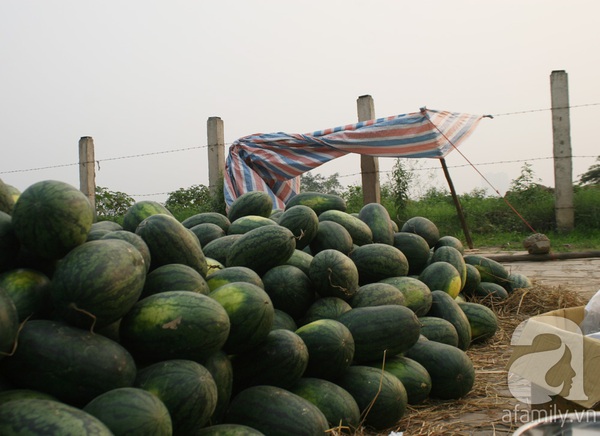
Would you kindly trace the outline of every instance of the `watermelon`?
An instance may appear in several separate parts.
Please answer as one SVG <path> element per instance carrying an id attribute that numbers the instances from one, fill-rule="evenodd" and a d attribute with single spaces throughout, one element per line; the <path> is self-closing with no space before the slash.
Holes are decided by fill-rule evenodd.
<path id="1" fill-rule="evenodd" d="M 151 256 L 151 270 L 155 269 L 163 265 L 174 263 L 178 263 L 187 265 L 198 271 L 204 278 L 207 273 L 207 265 L 205 256 L 199 241 L 195 234 L 181 224 L 177 219 L 172 216 L 163 214 L 156 214 L 150 216 L 139 223 L 135 231 L 144 241 L 148 246 Z"/>
<path id="2" fill-rule="evenodd" d="M 134 387 L 143 389 L 153 394 L 161 400 L 168 410 L 172 421 L 173 434 L 193 434 L 208 423 L 216 407 L 218 393 L 216 384 L 208 369 L 195 361 L 182 359 L 171 359 L 164 361 L 158 362 L 140 369 L 137 374 Z"/>
<path id="3" fill-rule="evenodd" d="M 274 386 L 265 385 L 251 387 L 241 392 L 233 398 L 225 417 L 225 423 L 245 425 L 257 430 L 266 435 L 279 436 L 295 435 L 300 436 L 312 436 L 325 434 L 329 428 L 327 419 L 321 410 L 311 402 L 285 389 Z"/>
<path id="4" fill-rule="evenodd" d="M 461 291 L 466 283 L 466 277 L 467 273 L 466 266 L 463 256 L 459 250 L 451 246 L 441 246 L 435 249 L 430 260 L 431 263 L 440 262 L 440 261 L 450 263 L 459 273 L 461 282 L 460 287 Z"/>
<path id="5" fill-rule="evenodd" d="M 239 424 L 218 424 L 205 427 L 195 432 L 195 435 L 200 436 L 265 436 L 262 432 L 248 426 Z"/>
<path id="6" fill-rule="evenodd" d="M 338 250 L 330 249 L 326 249 L 316 254 L 311 262 L 309 269 L 309 277 L 315 286 L 316 292 L 322 297 L 337 297 L 348 301 L 357 291 L 359 287 L 359 277 L 358 270 L 354 262 L 347 256 Z"/>
<path id="7" fill-rule="evenodd" d="M 226 233 L 219 225 L 212 223 L 201 223 L 189 229 L 195 234 L 198 239 L 200 243 L 201 247 L 203 247 L 212 241 L 226 235 Z"/>
<path id="8" fill-rule="evenodd" d="M 299 324 L 303 325 L 319 319 L 337 319 L 344 313 L 352 309 L 351 305 L 346 301 L 337 297 L 323 297 L 317 299 L 307 310 L 303 318 L 299 320 Z"/>
<path id="9" fill-rule="evenodd" d="M 47 259 L 59 259 L 66 255 L 69 251 L 85 242 L 94 220 L 94 210 L 87 197 L 80 191 L 74 187 L 64 182 L 53 180 L 45 180 L 33 184 L 24 190 L 15 204 L 12 214 L 12 223 L 14 231 L 21 244 L 33 253 Z"/>
<path id="10" fill-rule="evenodd" d="M 430 248 L 426 240 L 418 234 L 406 232 L 396 232 L 394 235 L 393 245 L 401 251 L 407 259 L 409 266 L 408 275 L 418 275 L 427 266 L 431 254 L 430 252 Z"/>
<path id="11" fill-rule="evenodd" d="M 335 249 L 347 255 L 352 251 L 354 247 L 352 237 L 345 227 L 333 221 L 320 221 L 318 224 L 318 228 L 316 234 L 309 244 L 311 254 L 315 255 L 321 251 L 328 249 Z"/>
<path id="12" fill-rule="evenodd" d="M 172 435 L 173 431 L 171 418 L 168 410 L 164 403 L 155 395 L 146 390 L 132 387 L 125 387 L 111 390 L 99 395 L 83 407 L 83 411 L 97 418 L 102 422 L 116 435 L 145 435 L 168 436 Z"/>
<path id="13" fill-rule="evenodd" d="M 489 282 L 498 284 L 504 287 L 510 287 L 509 276 L 509 272 L 503 265 L 496 261 L 483 256 L 470 254 L 464 256 L 465 263 L 472 265 L 479 270 L 482 282 Z"/>
<path id="14" fill-rule="evenodd" d="M 207 282 L 198 271 L 187 265 L 174 263 L 160 266 L 147 274 L 141 297 L 142 298 L 158 293 L 168 291 L 179 290 L 195 292 L 208 295 L 210 288 Z"/>
<path id="15" fill-rule="evenodd" d="M 322 213 L 328 210 L 339 210 L 345 212 L 347 206 L 345 201 L 341 196 L 334 194 L 320 193 L 322 192 L 305 191 L 297 194 L 290 198 L 286 203 L 285 210 L 287 210 L 297 205 L 302 205 L 312 208 L 318 217 Z"/>
<path id="16" fill-rule="evenodd" d="M 349 254 L 349 256 L 356 266 L 359 274 L 359 284 L 362 285 L 379 281 L 387 278 L 407 275 L 409 268 L 408 262 L 404 254 L 394 246 L 380 243 L 374 243 L 358 247 Z"/>
<path id="17" fill-rule="evenodd" d="M 338 385 L 330 381 L 312 377 L 302 377 L 289 391 L 311 402 L 321 410 L 327 419 L 330 428 L 345 428 L 353 431 L 358 429 L 360 422 L 360 412 L 358 404 L 352 395 L 347 391 Z"/>
<path id="18" fill-rule="evenodd" d="M 304 373 L 308 364 L 309 356 L 307 347 L 303 340 L 294 332 L 282 329 L 270 331 L 265 339 L 258 345 L 244 352 L 232 356 L 233 378 L 233 395 L 249 387 L 259 385 L 270 385 L 289 389 Z"/>
<path id="19" fill-rule="evenodd" d="M 150 200 L 142 200 L 144 201 L 139 201 L 130 206 L 126 211 L 123 217 L 123 224 L 122 226 L 124 230 L 135 233 L 138 226 L 145 219 L 156 214 L 163 214 L 173 217 L 172 213 L 164 206 L 158 202 Z"/>
<path id="20" fill-rule="evenodd" d="M 401 226 L 400 231 L 403 232 L 415 233 L 423 237 L 427 242 L 429 247 L 432 249 L 440 238 L 440 233 L 438 228 L 430 219 L 420 216 L 415 216 L 410 218 Z"/>
<path id="21" fill-rule="evenodd" d="M 382 205 L 378 203 L 370 203 L 363 206 L 359 211 L 358 218 L 365 222 L 372 231 L 373 239 L 373 243 L 380 243 L 389 245 L 393 245 L 394 241 L 394 230 L 392 226 L 392 221 L 386 208 Z"/>
<path id="22" fill-rule="evenodd" d="M 264 288 L 271 299 L 275 308 L 282 310 L 290 315 L 296 320 L 302 317 L 316 298 L 312 283 L 307 274 L 295 266 L 289 265 L 279 265 L 268 270 L 262 277 Z"/>
<path id="23" fill-rule="evenodd" d="M 432 382 L 430 397 L 445 400 L 462 398 L 470 392 L 474 384 L 475 374 L 473 363 L 464 351 L 451 345 L 433 341 L 419 341 L 405 353 L 405 356 L 416 361 L 425 367 L 431 378 Z"/>
<path id="24" fill-rule="evenodd" d="M 367 362 L 383 358 L 385 354 L 390 355 L 402 353 L 412 346 L 420 337 L 420 323 L 413 311 L 406 307 L 397 305 L 385 305 L 383 306 L 361 307 L 354 308 L 340 316 L 338 320 L 350 330 L 355 343 L 354 362 Z"/>
<path id="25" fill-rule="evenodd" d="M 155 294 L 138 301 L 128 313 L 121 319 L 120 330 L 121 341 L 136 357 L 144 361 L 155 362 L 168 359 L 190 359 L 195 360 L 205 358 L 222 348 L 226 341 L 230 331 L 230 322 L 226 310 L 215 300 L 205 295 L 189 291 L 171 291 Z"/>
<path id="26" fill-rule="evenodd" d="M 445 343 L 457 347 L 459 339 L 456 329 L 451 322 L 443 318 L 432 316 L 424 316 L 419 318 L 421 326 L 421 334 L 428 339 L 433 341 Z"/>
<path id="27" fill-rule="evenodd" d="M 519 273 L 510 273 L 508 277 L 508 284 L 506 288 L 509 293 L 513 292 L 516 289 L 520 289 L 529 288 L 533 286 L 531 281 L 526 275 Z"/>
<path id="28" fill-rule="evenodd" d="M 432 386 L 432 381 L 430 376 L 425 367 L 416 361 L 402 355 L 386 356 L 385 362 L 379 361 L 365 363 L 365 365 L 384 370 L 393 375 L 400 380 L 405 388 L 407 395 L 407 404 L 412 405 L 420 404 L 428 399 Z"/>
<path id="29" fill-rule="evenodd" d="M 136 375 L 136 365 L 130 353 L 118 343 L 100 335 L 55 321 L 47 320 L 30 320 L 24 324 L 19 334 L 19 343 L 14 354 L 2 360 L 2 373 L 9 377 L 16 387 L 37 390 L 50 394 L 62 401 L 79 407 L 84 405 L 100 394 L 112 389 L 132 386 Z"/>
<path id="30" fill-rule="evenodd" d="M 474 295 L 480 298 L 486 298 L 496 300 L 503 300 L 507 299 L 509 295 L 507 290 L 504 287 L 497 283 L 484 281 L 481 281 L 478 285 L 475 290 Z"/>
<path id="31" fill-rule="evenodd" d="M 419 280 L 426 284 L 430 290 L 440 290 L 446 292 L 450 297 L 455 298 L 460 292 L 462 288 L 462 282 L 461 275 L 453 265 L 444 261 L 438 261 L 431 263 L 423 269 L 419 276 Z"/>
<path id="32" fill-rule="evenodd" d="M 474 266 L 470 264 L 465 264 L 466 274 L 466 278 L 465 283 L 461 292 L 465 295 L 474 295 L 478 286 L 481 282 L 481 276 L 479 270 Z"/>
<path id="33" fill-rule="evenodd" d="M 243 235 L 231 245 L 226 261 L 226 267 L 237 266 L 245 266 L 255 271 L 261 276 L 272 267 L 285 263 L 296 249 L 295 238 L 290 230 L 279 225 L 273 225 L 271 226 L 264 226 L 251 230 Z"/>
<path id="34" fill-rule="evenodd" d="M 467 350 L 471 342 L 472 336 L 470 325 L 468 319 L 455 300 L 448 294 L 440 290 L 435 290 L 431 292 L 432 298 L 432 303 L 431 308 L 427 315 L 442 318 L 450 322 L 455 328 L 458 335 L 458 342 L 457 347 L 463 351 Z"/>
<path id="35" fill-rule="evenodd" d="M 244 282 L 233 282 L 219 287 L 210 293 L 209 297 L 217 301 L 226 310 L 230 323 L 230 332 L 222 349 L 231 354 L 238 354 L 255 347 L 266 338 L 272 328 L 274 316 L 274 307 L 269 295 L 259 286 Z"/>
<path id="36" fill-rule="evenodd" d="M 99 230 L 106 230 L 111 232 L 114 231 L 119 231 L 123 230 L 123 229 L 122 225 L 114 221 L 106 220 L 102 220 L 104 221 L 98 221 L 93 223 L 91 227 L 90 231 Z"/>
<path id="37" fill-rule="evenodd" d="M 433 248 L 436 250 L 443 246 L 449 246 L 454 248 L 459 251 L 463 256 L 465 251 L 463 243 L 457 238 L 453 236 L 449 235 L 444 235 L 439 238 Z"/>
<path id="38" fill-rule="evenodd" d="M 246 215 L 242 216 L 231 222 L 227 234 L 243 234 L 253 229 L 267 225 L 278 225 L 275 221 L 268 217 L 261 216 L 257 215 Z"/>
<path id="39" fill-rule="evenodd" d="M 235 282 L 246 282 L 251 283 L 263 289 L 264 289 L 264 284 L 260 276 L 253 270 L 249 268 L 241 266 L 231 267 L 215 271 L 208 275 L 206 280 L 211 292 L 223 285 Z"/>
<path id="40" fill-rule="evenodd" d="M 498 318 L 493 310 L 479 303 L 471 302 L 458 302 L 459 306 L 468 318 L 472 334 L 472 342 L 481 342 L 493 337 L 498 329 Z"/>
<path id="41" fill-rule="evenodd" d="M 312 263 L 313 256 L 303 250 L 295 249 L 291 256 L 284 264 L 295 266 L 300 269 L 306 274 L 308 275 L 311 261 Z"/>
<path id="42" fill-rule="evenodd" d="M 57 266 L 52 279 L 50 293 L 57 316 L 76 326 L 83 328 L 101 328 L 119 319 L 129 311 L 141 295 L 146 275 L 146 267 L 142 256 L 136 248 L 126 241 L 115 239 L 104 239 L 85 243 L 70 251 Z"/>
<path id="43" fill-rule="evenodd" d="M 19 325 L 19 314 L 17 308 L 14 303 L 9 294 L 3 287 L 0 287 L 0 360 L 5 356 L 12 352 L 17 336 Z"/>
<path id="44" fill-rule="evenodd" d="M 403 293 L 405 300 L 405 305 L 412 310 L 418 316 L 424 316 L 429 312 L 432 302 L 431 291 L 426 284 L 414 277 L 402 276 L 400 277 L 393 277 L 381 280 L 381 283 L 390 284 L 397 288 Z"/>
<path id="45" fill-rule="evenodd" d="M 319 225 L 319 218 L 312 208 L 300 204 L 289 208 L 283 212 L 278 220 L 278 224 L 289 229 L 293 233 L 296 238 L 296 248 L 300 250 L 308 246 L 314 237 L 316 236 Z"/>
<path id="46" fill-rule="evenodd" d="M 274 317 L 272 329 L 284 329 L 289 330 L 295 332 L 298 328 L 296 321 L 287 313 L 276 308 L 274 310 Z"/>
<path id="47" fill-rule="evenodd" d="M 320 319 L 304 325 L 295 332 L 304 342 L 308 349 L 309 357 L 308 364 L 304 374 L 305 376 L 331 380 L 335 379 L 342 371 L 349 367 L 353 360 L 355 349 L 355 343 L 351 332 L 345 325 L 338 321 L 331 319 Z"/>
<path id="48" fill-rule="evenodd" d="M 219 423 L 221 422 L 231 399 L 233 382 L 233 370 L 230 358 L 222 349 L 214 353 L 200 363 L 209 371 L 212 376 L 217 388 L 217 403 L 214 411 L 210 419 L 211 424 Z"/>
<path id="49" fill-rule="evenodd" d="M 18 314 L 19 322 L 23 322 L 27 317 L 38 317 L 47 314 L 50 300 L 50 279 L 44 274 L 38 271 L 27 268 L 17 268 L 0 274 L 0 289 L 3 288 L 8 294 L 15 306 Z"/>
<path id="50" fill-rule="evenodd" d="M 267 218 L 271 215 L 273 208 L 273 201 L 268 193 L 263 191 L 248 191 L 236 198 L 229 207 L 227 213 L 227 217 L 231 223 L 241 217 L 251 215 L 263 216 Z"/>
<path id="51" fill-rule="evenodd" d="M 17 259 L 20 249 L 20 243 L 14 231 L 11 216 L 4 212 L 0 211 L 0 272 L 6 271 L 16 267 Z"/>
<path id="52" fill-rule="evenodd" d="M 406 412 L 408 402 L 406 390 L 401 381 L 389 372 L 368 366 L 360 365 L 353 365 L 341 374 L 336 383 L 351 394 L 357 403 L 365 426 L 378 430 L 386 429 L 396 425 Z"/>
<path id="53" fill-rule="evenodd" d="M 237 239 L 241 238 L 242 234 L 234 234 L 232 235 L 227 235 L 209 242 L 206 246 L 202 247 L 202 250 L 205 256 L 214 259 L 224 265 L 226 264 L 227 256 L 232 245 Z"/>
<path id="54" fill-rule="evenodd" d="M 23 399 L 32 398 L 51 400 L 58 401 L 56 398 L 51 395 L 45 393 L 37 390 L 27 389 L 10 389 L 6 390 L 0 390 L 0 406 L 5 403 L 11 401 Z"/>
<path id="55" fill-rule="evenodd" d="M 349 303 L 353 308 L 358 307 L 377 306 L 391 304 L 406 305 L 406 299 L 403 293 L 396 287 L 390 284 L 381 282 L 376 282 L 363 285 L 359 288 L 355 295 L 350 299 Z"/>
<path id="56" fill-rule="evenodd" d="M 103 423 L 99 419 L 80 409 L 57 401 L 35 398 L 27 398 L 6 403 L 0 406 L 0 434 L 7 435 L 47 435 L 51 429 L 53 435 L 80 435 L 113 436 L 113 432 Z"/>
<path id="57" fill-rule="evenodd" d="M 370 227 L 363 221 L 357 217 L 345 212 L 338 210 L 329 210 L 322 213 L 318 216 L 318 221 L 333 221 L 343 226 L 347 230 L 351 237 L 354 244 L 360 246 L 372 243 L 373 241 L 373 234 Z"/>
<path id="58" fill-rule="evenodd" d="M 143 258 L 146 266 L 147 272 L 150 268 L 151 262 L 151 256 L 150 251 L 147 245 L 143 239 L 138 235 L 132 232 L 127 231 L 123 230 L 114 230 L 108 232 L 103 235 L 101 239 L 121 239 L 132 244 L 139 251 Z"/>
<path id="59" fill-rule="evenodd" d="M 200 224 L 207 223 L 218 225 L 226 234 L 231 223 L 227 216 L 217 212 L 201 212 L 185 219 L 181 222 L 186 228 L 190 229 Z"/>
<path id="60" fill-rule="evenodd" d="M 0 211 L 8 214 L 12 213 L 14 206 L 15 200 L 12 195 L 10 190 L 9 185 L 5 184 L 0 178 Z"/>

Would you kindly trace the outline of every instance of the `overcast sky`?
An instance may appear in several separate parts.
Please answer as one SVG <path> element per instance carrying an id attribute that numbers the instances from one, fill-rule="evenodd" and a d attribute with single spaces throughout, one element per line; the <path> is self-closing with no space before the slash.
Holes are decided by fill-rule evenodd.
<path id="1" fill-rule="evenodd" d="M 376 115 L 380 117 L 419 111 L 419 107 L 477 114 L 494 114 L 494 119 L 485 119 L 459 150 L 499 189 L 503 191 L 527 161 L 544 184 L 553 186 L 552 141 L 550 75 L 554 69 L 568 72 L 571 106 L 571 128 L 574 179 L 590 167 L 600 153 L 596 131 L 600 114 L 600 34 L 598 30 L 600 3 L 596 0 L 457 0 L 401 1 L 307 0 L 299 2 L 280 0 L 196 1 L 158 0 L 1 0 L 0 5 L 0 179 L 22 190 L 40 179 L 59 179 L 78 186 L 78 141 L 81 136 L 94 137 L 98 185 L 142 199 L 166 200 L 164 193 L 208 182 L 206 122 L 213 115 L 224 120 L 226 144 L 248 134 L 276 132 L 301 133 L 357 122 L 356 98 L 367 93 L 374 98 Z M 456 187 L 461 192 L 488 186 L 459 153 L 453 152 L 446 158 Z M 314 171 L 325 176 L 338 172 L 343 184 L 360 183 L 360 159 L 353 154 L 333 161 Z M 436 159 L 414 162 L 420 174 L 441 175 Z M 380 159 L 381 181 L 385 181 L 394 159 Z M 443 179 L 426 177 L 421 183 L 444 186 Z M 173 152 L 123 159 L 113 158 L 169 151 Z M 25 171 L 50 166 L 57 168 Z"/>

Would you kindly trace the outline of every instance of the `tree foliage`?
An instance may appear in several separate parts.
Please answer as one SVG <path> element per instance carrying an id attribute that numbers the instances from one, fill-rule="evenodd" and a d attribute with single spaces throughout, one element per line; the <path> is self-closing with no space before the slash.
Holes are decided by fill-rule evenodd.
<path id="1" fill-rule="evenodd" d="M 594 185 L 600 185 L 600 163 L 596 163 L 589 167 L 587 171 L 580 176 L 579 183 L 581 186 Z M 600 162 L 600 156 L 596 157 L 596 162 Z"/>
<path id="2" fill-rule="evenodd" d="M 96 213 L 98 220 L 114 220 L 119 217 L 122 217 L 130 206 L 134 204 L 135 200 L 127 194 L 119 191 L 111 191 L 104 187 L 97 186 L 95 192 Z"/>
<path id="3" fill-rule="evenodd" d="M 193 185 L 188 188 L 181 188 L 170 193 L 164 205 L 179 219 L 182 220 L 197 213 L 213 211 L 225 214 L 225 208 L 222 183 L 218 183 L 219 188 L 213 195 L 210 188 L 204 185 Z"/>
<path id="4" fill-rule="evenodd" d="M 300 188 L 302 192 L 317 192 L 330 194 L 341 195 L 343 188 L 339 180 L 339 173 L 335 173 L 327 177 L 325 177 L 320 174 L 313 175 L 309 171 L 299 176 L 301 177 Z"/>

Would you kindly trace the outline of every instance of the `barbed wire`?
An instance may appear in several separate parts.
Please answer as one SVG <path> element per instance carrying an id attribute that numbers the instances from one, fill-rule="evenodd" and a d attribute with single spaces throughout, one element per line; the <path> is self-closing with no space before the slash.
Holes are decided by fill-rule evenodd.
<path id="1" fill-rule="evenodd" d="M 578 108 L 594 106 L 600 106 L 600 103 L 587 103 L 589 104 L 572 105 L 561 107 L 536 109 L 519 111 L 503 113 L 493 114 L 492 117 L 525 114 L 539 112 L 548 111 L 565 109 Z"/>

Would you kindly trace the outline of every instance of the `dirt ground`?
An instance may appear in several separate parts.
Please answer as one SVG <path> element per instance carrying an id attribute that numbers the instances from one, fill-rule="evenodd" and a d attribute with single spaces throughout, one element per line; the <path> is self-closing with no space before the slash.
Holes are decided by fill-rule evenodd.
<path id="1" fill-rule="evenodd" d="M 510 356 L 510 349 L 503 348 L 491 356 L 488 361 L 479 359 L 476 368 L 476 377 L 486 377 L 484 392 L 471 392 L 470 404 L 481 401 L 481 409 L 474 411 L 472 407 L 461 412 L 459 405 L 454 412 L 455 405 L 441 405 L 439 412 L 441 417 L 438 431 L 433 427 L 421 428 L 409 424 L 404 429 L 403 436 L 410 436 L 420 434 L 434 435 L 453 434 L 482 436 L 497 435 L 510 435 L 532 416 L 527 406 L 515 400 L 508 388 L 506 365 Z M 544 261 L 524 261 L 527 252 L 511 252 L 501 251 L 502 255 L 513 254 L 518 261 L 510 262 L 504 261 L 500 262 L 511 272 L 524 274 L 537 285 L 563 289 L 580 293 L 586 303 L 600 288 L 600 257 Z M 468 431 L 450 432 L 444 424 L 450 421 L 460 421 Z M 492 250 L 469 250 L 473 253 L 491 257 L 501 252 Z M 419 410 L 413 411 L 413 415 L 418 419 Z M 510 342 L 505 336 L 502 340 Z"/>

